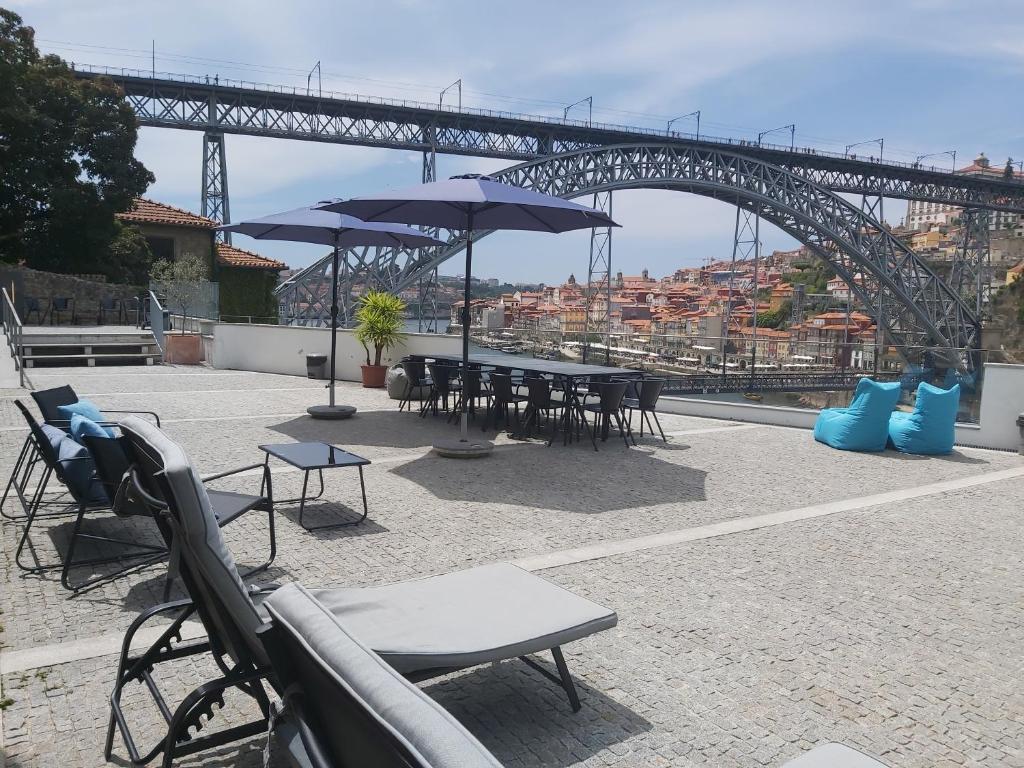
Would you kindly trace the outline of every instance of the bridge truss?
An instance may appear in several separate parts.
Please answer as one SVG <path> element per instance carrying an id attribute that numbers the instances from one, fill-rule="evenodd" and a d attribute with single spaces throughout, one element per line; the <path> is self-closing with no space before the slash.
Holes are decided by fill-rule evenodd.
<path id="1" fill-rule="evenodd" d="M 643 143 L 605 147 L 558 155 L 518 165 L 493 175 L 503 182 L 567 198 L 638 188 L 672 189 L 712 197 L 738 206 L 778 226 L 831 265 L 865 307 L 887 306 L 886 315 L 877 317 L 887 338 L 911 358 L 927 347 L 944 351 L 948 365 L 974 366 L 968 350 L 976 349 L 981 336 L 978 315 L 931 268 L 864 211 L 807 179 L 772 164 L 744 155 L 688 146 Z M 452 233 L 447 247 L 414 251 L 378 248 L 375 257 L 352 252 L 352 279 L 397 292 L 414 283 L 420 276 L 461 251 L 465 245 L 464 235 Z M 302 305 L 300 280 L 293 279 L 280 288 L 284 322 L 321 321 L 323 315 Z"/>

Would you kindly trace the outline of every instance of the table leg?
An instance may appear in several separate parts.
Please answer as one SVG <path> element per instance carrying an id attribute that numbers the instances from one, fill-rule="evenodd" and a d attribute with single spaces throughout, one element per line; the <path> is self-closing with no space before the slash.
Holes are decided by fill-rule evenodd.
<path id="1" fill-rule="evenodd" d="M 311 530 L 304 526 L 303 522 L 304 506 L 305 505 L 309 474 L 309 470 L 304 471 L 304 477 L 302 493 L 299 499 L 298 520 L 301 527 L 306 528 L 306 530 Z M 322 480 L 322 470 L 321 472 L 321 482 Z"/>

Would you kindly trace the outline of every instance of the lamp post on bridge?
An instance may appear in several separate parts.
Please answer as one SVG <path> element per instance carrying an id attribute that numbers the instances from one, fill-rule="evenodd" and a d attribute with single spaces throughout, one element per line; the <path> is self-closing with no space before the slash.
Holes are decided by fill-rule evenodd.
<path id="1" fill-rule="evenodd" d="M 452 88 L 457 88 L 458 98 L 458 108 L 460 112 L 462 109 L 462 80 L 459 78 L 445 88 L 440 92 L 438 105 L 439 109 L 442 107 L 444 95 Z"/>
<path id="2" fill-rule="evenodd" d="M 676 117 L 667 121 L 666 133 L 671 135 L 671 127 L 674 122 L 696 116 L 696 131 L 695 136 L 698 140 L 699 138 L 701 110 L 696 110 L 681 116 Z"/>
<path id="3" fill-rule="evenodd" d="M 791 136 L 791 143 L 790 148 L 792 152 L 795 148 L 795 124 L 789 124 L 783 126 L 760 132 L 757 137 L 757 145 L 761 146 L 762 138 L 766 135 L 779 131 L 789 129 Z"/>
<path id="4" fill-rule="evenodd" d="M 952 163 L 951 172 L 956 173 L 956 151 L 954 150 L 940 152 L 930 153 L 919 155 L 915 158 L 915 167 L 919 164 L 922 159 L 946 155 L 950 155 L 952 159 Z"/>
<path id="5" fill-rule="evenodd" d="M 588 126 L 592 126 L 592 113 L 593 99 L 592 95 L 566 106 L 563 110 L 563 120 L 567 120 L 569 111 L 575 107 L 587 103 L 589 107 L 588 114 Z"/>
<path id="6" fill-rule="evenodd" d="M 844 155 L 849 155 L 850 151 L 852 148 L 869 144 L 873 144 L 877 143 L 880 147 L 878 159 L 881 160 L 884 152 L 884 138 L 879 138 L 877 139 L 867 140 L 846 145 L 844 151 Z"/>

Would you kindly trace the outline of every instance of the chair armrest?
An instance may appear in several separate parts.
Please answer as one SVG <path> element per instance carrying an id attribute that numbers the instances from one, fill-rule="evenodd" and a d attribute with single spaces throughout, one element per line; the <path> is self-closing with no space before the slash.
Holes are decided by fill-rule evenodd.
<path id="1" fill-rule="evenodd" d="M 202 477 L 203 484 L 219 479 L 255 469 L 263 469 L 262 486 L 265 490 L 264 498 L 273 506 L 272 476 L 268 465 L 265 461 Z"/>
<path id="2" fill-rule="evenodd" d="M 138 414 L 147 415 L 153 417 L 157 426 L 161 426 L 159 417 L 155 412 L 138 410 L 128 410 L 108 409 L 104 408 L 103 411 L 109 413 L 134 414 Z"/>

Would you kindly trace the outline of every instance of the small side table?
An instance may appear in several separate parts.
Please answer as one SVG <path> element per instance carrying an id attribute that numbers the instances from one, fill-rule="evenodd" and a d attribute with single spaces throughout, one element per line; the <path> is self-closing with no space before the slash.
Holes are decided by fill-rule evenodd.
<path id="1" fill-rule="evenodd" d="M 298 517 L 300 526 L 309 531 L 337 528 L 359 524 L 365 520 L 368 514 L 363 467 L 370 464 L 369 460 L 332 445 L 320 442 L 296 442 L 292 443 L 259 445 L 259 449 L 266 453 L 265 465 L 269 464 L 269 458 L 273 456 L 303 471 L 304 477 L 301 496 L 291 499 L 275 500 L 277 504 L 299 502 Z M 323 469 L 354 466 L 358 468 L 362 498 L 363 513 L 360 519 L 314 526 L 306 526 L 303 521 L 304 506 L 308 498 L 319 499 L 324 492 Z M 307 497 L 309 475 L 314 469 L 318 472 L 320 488 L 319 493 L 313 497 Z"/>

